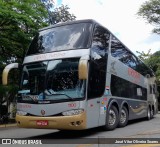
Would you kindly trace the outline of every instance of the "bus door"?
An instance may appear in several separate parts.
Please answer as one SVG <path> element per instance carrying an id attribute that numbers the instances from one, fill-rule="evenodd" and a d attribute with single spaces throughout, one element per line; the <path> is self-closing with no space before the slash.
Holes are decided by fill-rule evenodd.
<path id="1" fill-rule="evenodd" d="M 89 120 L 88 120 L 92 126 L 98 126 L 99 124 L 100 113 L 102 112 L 102 108 L 100 106 L 102 97 L 104 94 L 105 87 L 106 83 L 106 77 L 107 63 L 108 55 L 109 41 L 110 35 L 109 31 L 98 25 L 96 27 L 95 25 L 94 31 L 90 53 L 89 69 L 88 82 L 88 88 L 87 92 L 88 100 L 88 116 L 87 116 Z"/>
<path id="2" fill-rule="evenodd" d="M 87 107 L 87 128 L 97 127 L 99 124 L 100 109 L 100 102 L 99 98 L 96 98 L 88 100 Z"/>

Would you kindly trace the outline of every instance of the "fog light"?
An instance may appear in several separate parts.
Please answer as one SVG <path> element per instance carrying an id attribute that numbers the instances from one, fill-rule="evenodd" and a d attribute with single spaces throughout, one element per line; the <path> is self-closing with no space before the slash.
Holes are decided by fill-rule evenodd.
<path id="1" fill-rule="evenodd" d="M 74 126 L 75 124 L 75 122 L 71 122 L 71 125 Z"/>
<path id="2" fill-rule="evenodd" d="M 80 125 L 81 123 L 82 122 L 78 121 L 77 120 L 76 125 Z"/>

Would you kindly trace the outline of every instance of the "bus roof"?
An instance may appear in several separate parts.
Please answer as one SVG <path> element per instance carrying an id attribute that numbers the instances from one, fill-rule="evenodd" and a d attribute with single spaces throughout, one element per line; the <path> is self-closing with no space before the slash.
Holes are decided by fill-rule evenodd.
<path id="1" fill-rule="evenodd" d="M 78 20 L 65 22 L 60 22 L 56 24 L 52 25 L 49 26 L 38 30 L 41 31 L 52 28 L 61 26 L 66 25 L 74 24 L 79 23 L 91 23 L 95 24 L 98 23 L 99 25 L 99 23 L 92 19 L 86 19 L 82 20 Z"/>
<path id="2" fill-rule="evenodd" d="M 109 30 L 107 29 L 109 28 L 106 28 L 106 27 L 102 25 L 98 22 L 93 19 L 85 19 L 81 20 L 77 20 L 65 22 L 60 22 L 56 24 L 52 25 L 49 26 L 38 30 L 41 31 L 57 27 L 65 25 L 69 25 L 79 23 L 92 23 L 93 25 L 97 24 L 101 26 L 108 30 L 113 36 L 121 42 L 121 44 L 123 44 L 127 49 L 128 50 L 133 54 L 134 54 L 132 50 L 131 50 L 122 42 Z M 148 69 L 153 77 L 154 75 L 155 77 L 155 75 L 152 69 L 145 64 L 144 64 Z M 142 63 L 144 63 L 140 58 L 136 56 Z"/>

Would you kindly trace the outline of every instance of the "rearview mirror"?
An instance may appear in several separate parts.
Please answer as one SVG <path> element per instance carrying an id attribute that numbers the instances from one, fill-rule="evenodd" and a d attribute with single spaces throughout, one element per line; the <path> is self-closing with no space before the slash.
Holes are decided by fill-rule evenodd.
<path id="1" fill-rule="evenodd" d="M 18 68 L 18 63 L 14 63 L 7 65 L 4 69 L 2 75 L 2 83 L 3 85 L 7 85 L 8 83 L 8 75 L 10 70 L 14 68 Z"/>
<path id="2" fill-rule="evenodd" d="M 79 79 L 82 80 L 86 80 L 88 77 L 88 64 L 89 56 L 87 55 L 88 56 L 84 56 L 80 58 L 78 72 L 79 70 Z"/>

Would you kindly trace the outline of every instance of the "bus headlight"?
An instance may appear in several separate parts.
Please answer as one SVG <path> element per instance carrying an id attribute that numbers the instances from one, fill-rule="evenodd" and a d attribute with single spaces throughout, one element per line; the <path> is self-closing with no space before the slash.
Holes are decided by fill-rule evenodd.
<path id="1" fill-rule="evenodd" d="M 17 115 L 19 115 L 23 116 L 27 115 L 27 112 L 21 111 L 17 111 Z"/>
<path id="2" fill-rule="evenodd" d="M 80 114 L 84 112 L 84 109 L 77 109 L 75 110 L 70 110 L 62 113 L 62 115 L 67 116 L 76 115 Z"/>

